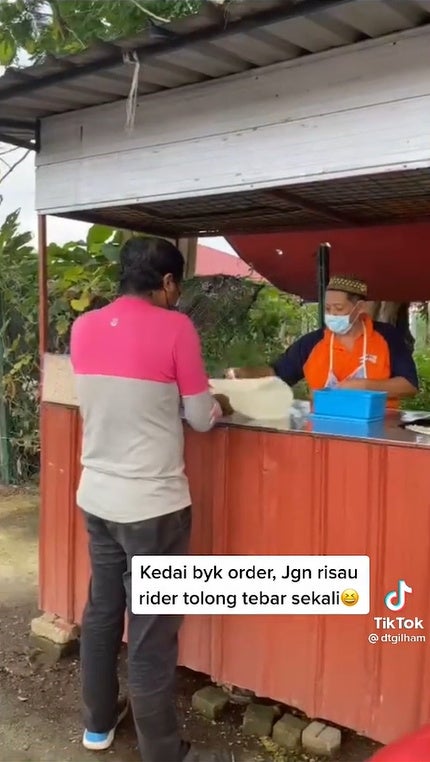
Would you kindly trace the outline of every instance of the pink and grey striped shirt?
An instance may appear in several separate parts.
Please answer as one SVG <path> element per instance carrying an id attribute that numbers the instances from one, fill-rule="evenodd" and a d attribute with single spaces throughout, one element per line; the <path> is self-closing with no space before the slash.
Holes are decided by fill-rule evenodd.
<path id="1" fill-rule="evenodd" d="M 104 519 L 122 523 L 139 521 L 181 510 L 191 503 L 187 478 L 184 471 L 182 408 L 184 417 L 193 428 L 199 431 L 208 431 L 221 414 L 220 407 L 211 395 L 202 357 L 199 337 L 190 319 L 181 313 L 160 308 L 138 297 L 122 296 L 109 305 L 81 316 L 74 323 L 71 340 L 71 360 L 76 380 L 79 405 L 83 421 L 82 473 L 77 496 L 78 505 L 85 511 Z"/>

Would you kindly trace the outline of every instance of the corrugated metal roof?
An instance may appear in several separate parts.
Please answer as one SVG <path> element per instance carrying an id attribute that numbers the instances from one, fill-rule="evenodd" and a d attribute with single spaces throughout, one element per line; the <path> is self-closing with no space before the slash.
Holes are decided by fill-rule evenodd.
<path id="1" fill-rule="evenodd" d="M 162 29 L 154 27 L 132 38 L 98 43 L 78 55 L 60 58 L 50 57 L 42 64 L 18 70 L 10 67 L 0 80 L 0 140 L 23 144 L 37 139 L 37 120 L 48 116 L 124 99 L 129 93 L 133 68 L 123 60 L 124 52 L 136 51 L 141 63 L 139 75 L 139 94 L 143 96 L 155 92 L 213 79 L 354 43 L 421 26 L 430 22 L 430 0 L 264 0 L 264 6 L 261 0 L 234 0 L 221 7 L 205 1 L 201 13 L 170 24 Z"/>

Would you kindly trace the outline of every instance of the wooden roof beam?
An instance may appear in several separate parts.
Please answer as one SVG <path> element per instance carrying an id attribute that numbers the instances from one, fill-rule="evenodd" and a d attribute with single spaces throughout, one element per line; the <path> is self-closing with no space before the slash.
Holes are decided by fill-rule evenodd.
<path id="1" fill-rule="evenodd" d="M 299 195 L 283 189 L 275 189 L 269 191 L 265 194 L 269 197 L 275 198 L 297 206 L 310 213 L 330 219 L 349 226 L 356 226 L 362 224 L 359 220 L 344 214 L 330 207 L 320 203 L 308 200 Z"/>

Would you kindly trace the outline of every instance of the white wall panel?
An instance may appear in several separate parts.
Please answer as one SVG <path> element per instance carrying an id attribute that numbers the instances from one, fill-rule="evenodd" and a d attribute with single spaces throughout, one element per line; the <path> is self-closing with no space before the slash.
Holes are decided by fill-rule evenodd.
<path id="1" fill-rule="evenodd" d="M 52 213 L 81 208 L 167 199 L 331 178 L 350 174 L 430 165 L 430 78 L 428 74 L 430 35 L 423 30 L 371 44 L 354 46 L 225 79 L 141 98 L 134 133 L 126 134 L 124 102 L 45 119 L 42 125 L 42 149 L 37 161 L 36 196 L 38 211 Z"/>

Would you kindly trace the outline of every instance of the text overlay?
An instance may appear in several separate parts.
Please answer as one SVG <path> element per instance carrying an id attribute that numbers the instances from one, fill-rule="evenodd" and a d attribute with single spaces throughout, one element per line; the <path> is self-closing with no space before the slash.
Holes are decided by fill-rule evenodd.
<path id="1" fill-rule="evenodd" d="M 134 556 L 132 560 L 132 610 L 134 614 L 218 615 L 222 614 L 257 615 L 265 614 L 360 615 L 368 614 L 370 609 L 370 564 L 368 556 Z"/>

